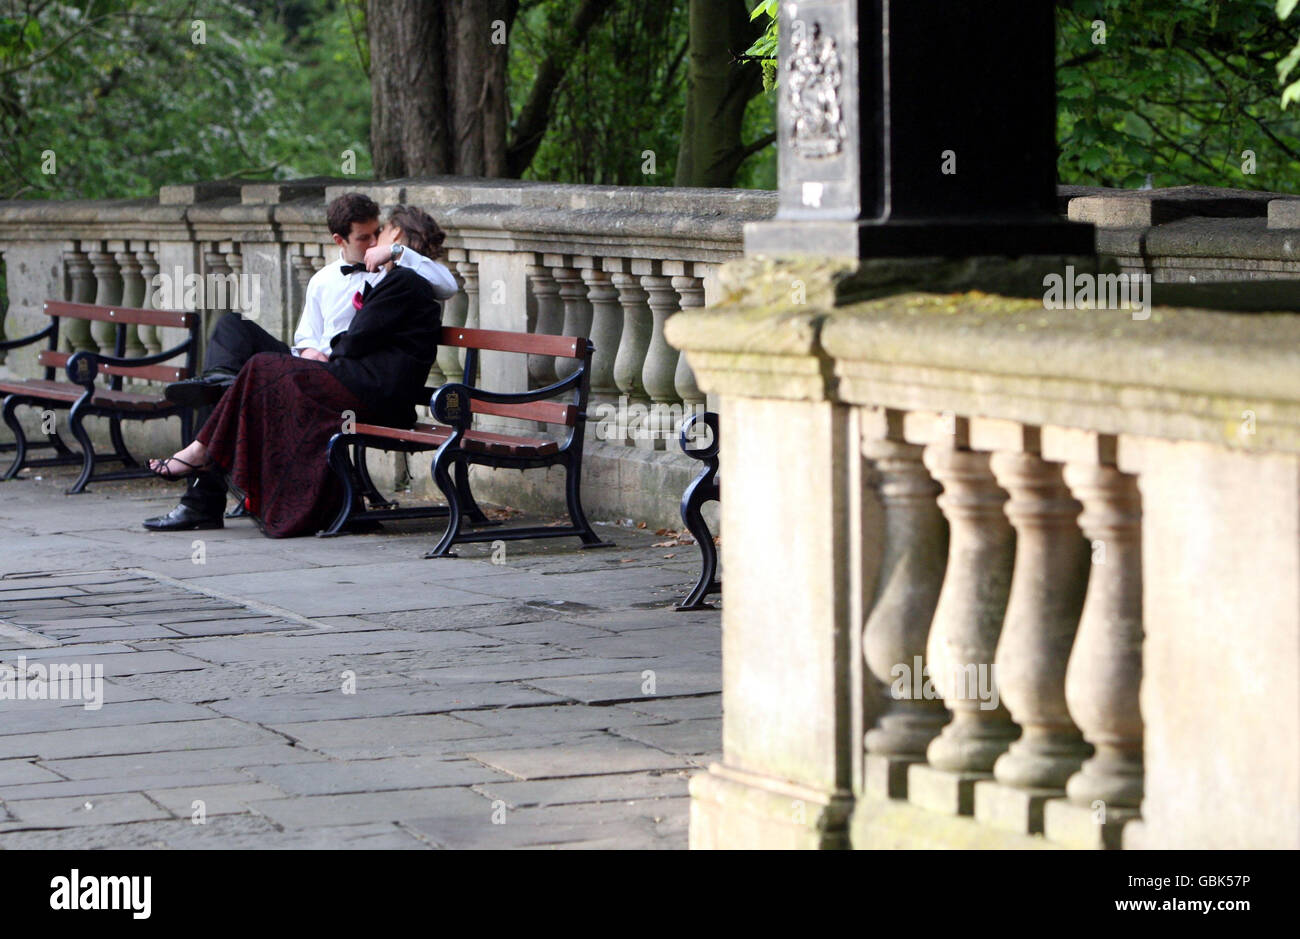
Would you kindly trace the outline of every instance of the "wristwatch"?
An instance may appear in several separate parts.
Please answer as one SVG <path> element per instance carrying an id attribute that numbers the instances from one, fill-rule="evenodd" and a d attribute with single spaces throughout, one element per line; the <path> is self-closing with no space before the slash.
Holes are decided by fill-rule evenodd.
<path id="1" fill-rule="evenodd" d="M 395 242 L 391 247 L 391 253 L 390 260 L 396 262 L 401 256 L 404 250 L 404 245 Z"/>

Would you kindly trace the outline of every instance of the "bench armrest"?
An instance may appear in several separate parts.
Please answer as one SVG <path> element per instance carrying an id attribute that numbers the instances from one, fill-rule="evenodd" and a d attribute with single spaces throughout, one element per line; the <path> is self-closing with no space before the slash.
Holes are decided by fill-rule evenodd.
<path id="1" fill-rule="evenodd" d="M 38 332 L 29 336 L 16 339 L 0 341 L 0 351 L 4 351 L 24 346 L 54 335 L 57 324 L 51 321 L 45 328 Z"/>
<path id="2" fill-rule="evenodd" d="M 73 383 L 84 387 L 88 393 L 93 393 L 95 380 L 98 374 L 100 361 L 102 357 L 97 353 L 86 350 L 81 350 L 72 355 L 65 365 L 65 370 L 69 380 Z"/>
<path id="3" fill-rule="evenodd" d="M 470 428 L 472 417 L 472 401 L 470 395 L 471 387 L 458 383 L 447 383 L 437 389 L 430 402 L 430 409 L 435 419 L 444 424 L 454 428 L 453 438 L 457 438 Z"/>

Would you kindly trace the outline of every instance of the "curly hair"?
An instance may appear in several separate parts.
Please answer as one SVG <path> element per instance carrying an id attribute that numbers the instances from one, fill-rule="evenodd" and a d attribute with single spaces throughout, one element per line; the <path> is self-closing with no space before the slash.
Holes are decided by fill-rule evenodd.
<path id="1" fill-rule="evenodd" d="M 388 223 L 396 226 L 402 231 L 412 249 L 427 258 L 438 259 L 444 255 L 443 243 L 446 237 L 445 233 L 431 216 L 416 206 L 396 205 L 391 209 L 388 219 Z"/>
<path id="2" fill-rule="evenodd" d="M 379 217 L 380 209 L 375 201 L 361 193 L 346 193 L 331 201 L 327 208 L 327 222 L 330 233 L 339 235 L 346 240 L 351 237 L 351 227 L 354 222 L 366 222 Z"/>

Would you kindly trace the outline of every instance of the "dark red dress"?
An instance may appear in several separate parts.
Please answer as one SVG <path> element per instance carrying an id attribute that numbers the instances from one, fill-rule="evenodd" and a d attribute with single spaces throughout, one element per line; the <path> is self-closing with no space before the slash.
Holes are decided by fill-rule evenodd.
<path id="1" fill-rule="evenodd" d="M 324 458 L 329 439 L 341 430 L 349 411 L 354 421 L 363 420 L 364 403 L 333 375 L 324 363 L 273 352 L 255 354 L 220 400 L 196 437 L 208 447 L 210 458 L 228 474 L 229 482 L 248 499 L 248 507 L 269 537 L 288 537 L 318 532 L 338 510 L 344 491 Z"/>
<path id="2" fill-rule="evenodd" d="M 409 428 L 416 420 L 416 404 L 429 399 L 424 387 L 436 356 L 441 310 L 428 283 L 411 270 L 399 267 L 390 271 L 367 295 L 348 331 L 332 338 L 330 362 L 324 363 L 275 352 L 260 353 L 249 359 L 197 435 L 235 489 L 245 495 L 247 506 L 269 537 L 285 537 L 317 533 L 337 513 L 344 490 L 327 463 L 326 450 L 330 438 L 344 429 L 345 420 Z"/>

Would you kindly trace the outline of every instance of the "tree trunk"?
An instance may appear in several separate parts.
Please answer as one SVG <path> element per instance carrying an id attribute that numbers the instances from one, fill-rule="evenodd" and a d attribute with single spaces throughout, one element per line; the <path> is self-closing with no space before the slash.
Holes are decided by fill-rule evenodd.
<path id="1" fill-rule="evenodd" d="M 746 0 L 689 0 L 689 66 L 685 114 L 674 183 L 680 186 L 731 187 L 741 162 L 751 153 L 742 140 L 743 119 L 749 100 L 762 90 L 761 69 L 757 62 L 736 61 L 760 34 L 760 26 L 750 21 Z"/>
<path id="2" fill-rule="evenodd" d="M 371 129 L 372 161 L 377 178 L 442 175 L 503 176 L 507 167 L 506 39 L 516 4 L 508 0 L 369 0 L 367 17 L 370 46 L 372 102 Z"/>

